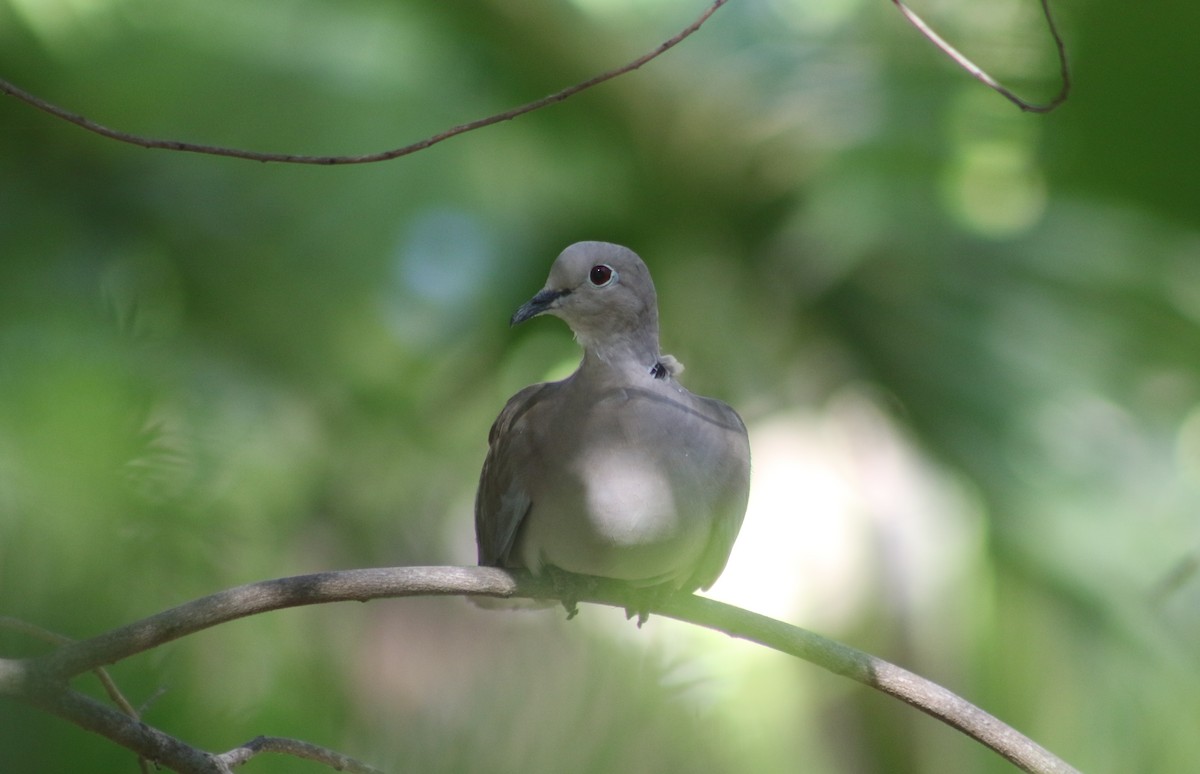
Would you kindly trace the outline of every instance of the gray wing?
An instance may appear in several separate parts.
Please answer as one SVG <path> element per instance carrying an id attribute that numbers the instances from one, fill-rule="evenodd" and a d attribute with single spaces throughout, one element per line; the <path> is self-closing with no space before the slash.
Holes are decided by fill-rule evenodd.
<path id="1" fill-rule="evenodd" d="M 711 431 L 714 435 L 713 441 L 724 445 L 726 464 L 722 465 L 719 480 L 715 482 L 719 493 L 714 504 L 714 517 L 709 541 L 687 586 L 688 590 L 699 588 L 707 591 L 723 572 L 742 524 L 748 501 L 750 478 L 750 451 L 747 431 L 739 415 L 729 406 L 714 399 L 698 398 L 698 402 L 703 405 L 703 412 L 712 418 Z"/>
<path id="2" fill-rule="evenodd" d="M 557 383 L 543 383 L 524 388 L 509 400 L 493 424 L 489 434 L 489 450 L 482 469 L 475 504 L 475 521 L 478 563 L 484 566 L 510 567 L 510 557 L 520 527 L 532 504 L 529 493 L 520 476 L 520 471 L 526 470 L 534 451 L 526 425 L 526 414 L 557 388 Z"/>

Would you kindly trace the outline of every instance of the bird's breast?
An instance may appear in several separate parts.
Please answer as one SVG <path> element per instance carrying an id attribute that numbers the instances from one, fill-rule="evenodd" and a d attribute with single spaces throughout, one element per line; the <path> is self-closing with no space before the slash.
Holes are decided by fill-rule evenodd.
<path id="1" fill-rule="evenodd" d="M 519 537 L 517 550 L 525 566 L 534 571 L 548 563 L 567 571 L 647 583 L 682 582 L 691 573 L 709 538 L 709 515 L 698 509 L 685 507 L 688 496 L 680 490 L 664 458 L 621 444 L 591 444 L 578 454 L 562 457 L 552 480 L 542 481 L 540 496 L 535 496 Z"/>
<path id="2" fill-rule="evenodd" d="M 588 449 L 571 463 L 573 478 L 578 482 L 581 514 L 587 523 L 585 527 L 615 546 L 645 544 L 668 541 L 676 538 L 682 529 L 674 482 L 662 459 L 620 444 L 611 444 Z"/>
<path id="3" fill-rule="evenodd" d="M 587 402 L 577 402 L 567 395 L 558 405 L 559 415 L 543 417 L 537 441 L 537 480 L 528 481 L 532 503 L 517 539 L 516 551 L 524 565 L 535 572 L 546 563 L 568 571 L 649 583 L 684 582 L 694 570 L 710 539 L 714 519 L 713 484 L 715 472 L 705 454 L 697 454 L 698 432 L 709 432 L 710 424 L 699 416 L 683 394 L 624 388 L 591 392 Z"/>

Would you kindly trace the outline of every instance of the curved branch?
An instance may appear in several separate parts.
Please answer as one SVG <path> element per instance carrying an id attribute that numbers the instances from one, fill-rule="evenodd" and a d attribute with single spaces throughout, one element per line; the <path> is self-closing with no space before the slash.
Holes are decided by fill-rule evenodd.
<path id="1" fill-rule="evenodd" d="M 400 567 L 326 572 L 254 583 L 213 594 L 87 640 L 73 641 L 29 663 L 38 674 L 56 682 L 233 619 L 284 608 L 333 602 L 430 595 L 470 595 L 551 599 L 567 598 L 627 608 L 636 605 L 625 585 L 601 579 L 560 579 L 555 583 L 523 573 L 480 567 Z M 726 604 L 691 595 L 675 595 L 653 606 L 651 612 L 713 629 L 793 655 L 895 697 L 979 741 L 1025 771 L 1040 774 L 1077 774 L 1076 770 L 1022 734 L 948 690 L 898 666 L 812 632 Z M 10 685 L 0 668 L 0 695 Z"/>
<path id="2" fill-rule="evenodd" d="M 203 597 L 89 639 L 72 641 L 37 659 L 42 670 L 61 679 L 68 679 L 97 667 L 113 663 L 185 636 L 240 618 L 286 608 L 336 602 L 422 596 L 470 595 L 554 598 L 555 594 L 550 584 L 531 578 L 518 580 L 518 576 L 494 568 L 437 566 L 422 567 L 372 568 L 317 573 L 251 583 Z"/>
<path id="3" fill-rule="evenodd" d="M 1041 8 L 1056 49 L 1060 73 L 1060 90 L 1049 102 L 1042 104 L 1031 103 L 1018 96 L 1000 83 L 975 63 L 956 49 L 937 33 L 901 0 L 891 0 L 901 13 L 919 32 L 969 74 L 1010 101 L 1023 111 L 1038 113 L 1049 113 L 1067 100 L 1071 87 L 1070 70 L 1064 42 L 1051 13 L 1048 0 L 1040 0 Z"/>
<path id="4" fill-rule="evenodd" d="M 1077 770 L 1035 742 L 993 716 L 940 685 L 887 661 L 809 631 L 737 607 L 691 595 L 672 598 L 655 610 L 658 614 L 720 631 L 737 638 L 746 639 L 802 659 L 835 673 L 849 678 L 898 699 L 955 728 L 996 752 L 1024 771 L 1039 774 L 1080 774 Z"/>
<path id="5" fill-rule="evenodd" d="M 0 92 L 16 98 L 42 111 L 109 139 L 145 148 L 169 150 L 268 162 L 314 165 L 346 165 L 379 162 L 406 156 L 467 132 L 509 120 L 565 100 L 581 92 L 639 68 L 666 52 L 697 31 L 727 0 L 714 0 L 691 24 L 647 53 L 620 67 L 608 71 L 539 99 L 503 112 L 456 126 L 419 141 L 401 147 L 369 154 L 320 156 L 254 151 L 180 141 L 151 138 L 110 128 L 51 103 L 0 78 Z"/>

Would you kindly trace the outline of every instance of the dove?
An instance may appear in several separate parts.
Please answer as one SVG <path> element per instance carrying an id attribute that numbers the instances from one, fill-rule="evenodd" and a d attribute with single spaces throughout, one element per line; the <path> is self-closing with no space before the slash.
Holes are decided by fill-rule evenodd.
<path id="1" fill-rule="evenodd" d="M 528 386 L 509 399 L 492 426 L 474 508 L 479 565 L 525 569 L 536 575 L 548 570 L 620 580 L 637 587 L 690 592 L 711 587 L 724 569 L 743 520 L 749 493 L 750 451 L 747 430 L 738 413 L 721 401 L 692 394 L 677 381 L 683 366 L 660 350 L 656 291 L 647 266 L 631 249 L 615 244 L 587 240 L 569 246 L 555 259 L 544 287 L 511 316 L 513 326 L 543 315 L 561 318 L 573 332 L 584 353 L 579 367 L 567 379 Z"/>

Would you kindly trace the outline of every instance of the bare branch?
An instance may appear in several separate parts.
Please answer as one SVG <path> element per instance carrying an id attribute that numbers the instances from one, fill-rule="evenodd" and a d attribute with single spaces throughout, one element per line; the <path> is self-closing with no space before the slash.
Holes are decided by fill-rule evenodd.
<path id="1" fill-rule="evenodd" d="M 287 755 L 312 761 L 326 765 L 338 771 L 345 771 L 354 774 L 386 774 L 382 771 L 338 752 L 306 742 L 289 738 L 260 736 L 243 745 L 217 757 L 219 761 L 232 768 L 240 766 L 258 754 L 268 752 Z"/>
<path id="2" fill-rule="evenodd" d="M 803 629 L 736 607 L 694 595 L 681 595 L 665 601 L 655 613 L 723 632 L 733 637 L 749 640 L 800 658 L 892 696 L 961 731 L 999 754 L 1024 771 L 1039 774 L 1080 774 L 1077 770 L 1010 726 L 943 687 L 892 663 Z"/>
<path id="3" fill-rule="evenodd" d="M 510 574 L 499 569 L 472 567 L 399 567 L 335 571 L 257 582 L 215 593 L 89 639 L 72 641 L 40 659 L 46 672 L 67 679 L 101 665 L 109 664 L 191 634 L 238 618 L 291 607 L 337 602 L 420 596 L 475 594 L 489 596 L 537 596 L 554 599 L 554 591 L 549 585 L 530 579 L 520 583 Z"/>
<path id="4" fill-rule="evenodd" d="M 149 761 L 182 774 L 229 774 L 259 753 L 272 752 L 290 755 L 324 764 L 336 770 L 362 774 L 385 774 L 382 771 L 341 753 L 303 741 L 272 737 L 260 737 L 221 755 L 212 755 L 131 717 L 120 713 L 59 682 L 37 673 L 31 666 L 34 662 L 0 659 L 0 695 L 14 695 L 41 709 L 104 737 L 137 753 L 144 771 L 149 771 Z M 23 690 L 12 691 L 12 682 L 21 685 Z"/>
<path id="5" fill-rule="evenodd" d="M 260 582 L 219 592 L 92 638 L 68 643 L 44 657 L 17 663 L 50 680 L 62 681 L 99 665 L 116 661 L 181 637 L 241 617 L 294 606 L 412 596 L 443 595 L 472 595 L 558 599 L 565 594 L 573 599 L 621 607 L 637 606 L 624 585 L 601 579 L 585 579 L 570 589 L 524 573 L 477 567 L 401 567 L 328 572 Z M 895 665 L 809 631 L 715 601 L 689 595 L 679 595 L 662 601 L 651 612 L 714 629 L 788 653 L 904 701 L 979 741 L 1025 771 L 1040 774 L 1077 774 L 1076 770 L 1022 734 L 948 690 Z M 27 682 L 5 679 L 4 663 L 0 663 L 0 696 Z M 158 748 L 168 745 L 163 739 L 150 739 Z M 101 733 L 95 725 L 81 725 Z"/>
<path id="6" fill-rule="evenodd" d="M 181 774 L 230 774 L 231 769 L 208 753 L 189 745 L 181 740 L 121 713 L 46 676 L 37 674 L 35 670 L 26 670 L 21 679 L 23 690 L 13 695 L 51 714 L 69 721 L 82 728 L 104 737 L 136 753 L 142 758 L 153 761 Z M 0 680 L 0 695 L 4 695 L 4 681 Z"/>
<path id="7" fill-rule="evenodd" d="M 891 0 L 903 16 L 925 37 L 969 74 L 1019 107 L 1022 111 L 1040 113 L 1049 113 L 1067 100 L 1071 87 L 1070 70 L 1064 43 L 1051 13 L 1048 0 L 1040 0 L 1042 11 L 1055 45 L 1060 67 L 1060 90 L 1049 102 L 1042 104 L 1031 103 L 1021 98 L 1005 87 L 940 36 L 901 0 Z"/>
<path id="8" fill-rule="evenodd" d="M 102 125 L 51 103 L 0 78 L 0 92 L 16 98 L 40 110 L 112 140 L 147 148 L 196 153 L 257 161 L 312 165 L 344 165 L 380 162 L 406 156 L 467 132 L 509 120 L 565 100 L 581 92 L 637 69 L 663 54 L 697 31 L 727 0 L 714 0 L 691 24 L 647 53 L 620 67 L 608 71 L 539 99 L 503 112 L 456 126 L 414 143 L 393 149 L 362 155 L 317 156 L 253 151 L 173 140 L 157 139 L 129 133 Z"/>
<path id="9" fill-rule="evenodd" d="M 32 638 L 57 645 L 61 645 L 74 641 L 70 638 L 48 630 L 26 621 L 6 616 L 0 616 L 0 628 L 4 628 L 24 634 Z M 94 670 L 106 692 L 119 709 L 132 718 L 138 719 L 139 713 L 128 701 L 107 672 L 101 667 Z"/>
<path id="10" fill-rule="evenodd" d="M 0 627 L 21 633 L 32 638 L 57 645 L 61 645 L 72 641 L 70 638 L 35 625 L 29 622 L 6 616 L 0 616 Z M 100 681 L 106 693 L 124 714 L 136 721 L 140 718 L 140 713 L 129 702 L 106 670 L 102 668 L 92 670 Z M 139 756 L 138 761 L 139 767 L 143 774 L 150 774 L 150 766 L 146 759 Z"/>

